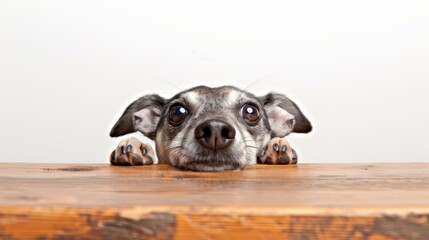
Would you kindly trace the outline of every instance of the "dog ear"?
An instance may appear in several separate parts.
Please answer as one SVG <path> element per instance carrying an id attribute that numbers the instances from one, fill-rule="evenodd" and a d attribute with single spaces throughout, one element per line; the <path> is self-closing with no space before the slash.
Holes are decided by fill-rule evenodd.
<path id="1" fill-rule="evenodd" d="M 112 137 L 116 137 L 120 136 L 137 131 L 139 131 L 149 138 L 153 140 L 155 139 L 156 131 L 157 126 L 159 122 L 161 116 L 162 110 L 166 102 L 165 99 L 157 95 L 147 95 L 138 99 L 129 105 L 111 130 L 110 135 Z"/>
<path id="2" fill-rule="evenodd" d="M 312 126 L 308 119 L 304 115 L 295 103 L 288 98 L 284 94 L 270 93 L 264 96 L 258 98 L 263 104 L 268 117 L 268 119 L 272 132 L 273 137 L 283 137 L 287 135 L 292 132 L 299 133 L 307 133 L 312 130 Z"/>

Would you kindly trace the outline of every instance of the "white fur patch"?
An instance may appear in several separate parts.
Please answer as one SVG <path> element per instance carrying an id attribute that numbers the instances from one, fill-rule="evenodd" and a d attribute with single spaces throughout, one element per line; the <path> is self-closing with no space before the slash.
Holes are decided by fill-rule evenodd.
<path id="1" fill-rule="evenodd" d="M 184 96 L 184 98 L 193 105 L 198 105 L 200 96 L 195 92 L 187 92 Z"/>
<path id="2" fill-rule="evenodd" d="M 237 91 L 233 90 L 228 94 L 225 104 L 228 106 L 226 107 L 232 107 L 236 104 L 241 93 Z"/>

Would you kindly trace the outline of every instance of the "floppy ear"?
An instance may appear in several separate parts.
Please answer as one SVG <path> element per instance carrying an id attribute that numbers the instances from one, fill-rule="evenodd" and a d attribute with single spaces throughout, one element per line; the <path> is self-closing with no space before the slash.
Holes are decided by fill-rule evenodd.
<path id="1" fill-rule="evenodd" d="M 263 104 L 266 112 L 268 116 L 268 120 L 271 128 L 273 137 L 283 137 L 287 135 L 292 132 L 301 133 L 307 133 L 312 130 L 312 126 L 308 119 L 304 115 L 295 103 L 288 98 L 284 94 L 270 93 L 264 96 L 258 98 Z"/>
<path id="2" fill-rule="evenodd" d="M 129 105 L 111 130 L 110 135 L 112 137 L 116 137 L 120 136 L 137 131 L 139 131 L 149 138 L 153 140 L 155 139 L 156 131 L 157 126 L 159 122 L 161 116 L 162 110 L 166 102 L 165 99 L 157 95 L 147 95 L 140 98 Z"/>

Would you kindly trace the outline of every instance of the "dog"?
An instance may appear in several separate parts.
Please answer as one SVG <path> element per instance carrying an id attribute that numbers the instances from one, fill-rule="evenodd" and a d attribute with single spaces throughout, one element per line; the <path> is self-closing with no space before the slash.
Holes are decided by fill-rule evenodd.
<path id="1" fill-rule="evenodd" d="M 110 162 L 114 165 L 130 165 L 169 164 L 183 170 L 200 171 L 220 171 L 242 169 L 246 166 L 258 163 L 269 164 L 296 164 L 298 159 L 296 152 L 284 138 L 291 132 L 300 133 L 309 133 L 312 129 L 312 125 L 296 104 L 283 94 L 273 93 L 258 97 L 248 92 L 232 86 L 225 86 L 213 88 L 205 86 L 199 86 L 181 92 L 168 100 L 158 95 L 147 95 L 140 98 L 129 105 L 110 132 L 110 137 L 116 137 L 137 131 L 155 141 L 156 157 L 151 146 L 142 142 L 135 138 L 126 139 L 120 142 L 117 147 L 110 155 Z"/>

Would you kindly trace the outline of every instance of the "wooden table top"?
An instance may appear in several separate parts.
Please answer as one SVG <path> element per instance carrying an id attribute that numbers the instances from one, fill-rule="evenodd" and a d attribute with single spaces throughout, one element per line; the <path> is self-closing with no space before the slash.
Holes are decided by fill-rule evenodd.
<path id="1" fill-rule="evenodd" d="M 373 164 L 309 164 L 287 165 L 257 165 L 241 171 L 203 173 L 181 171 L 167 165 L 135 166 L 131 167 L 113 166 L 106 164 L 46 164 L 0 163 L 0 239 L 20 239 L 25 237 L 44 239 L 66 238 L 89 239 L 263 239 L 429 239 L 429 163 Z"/>

